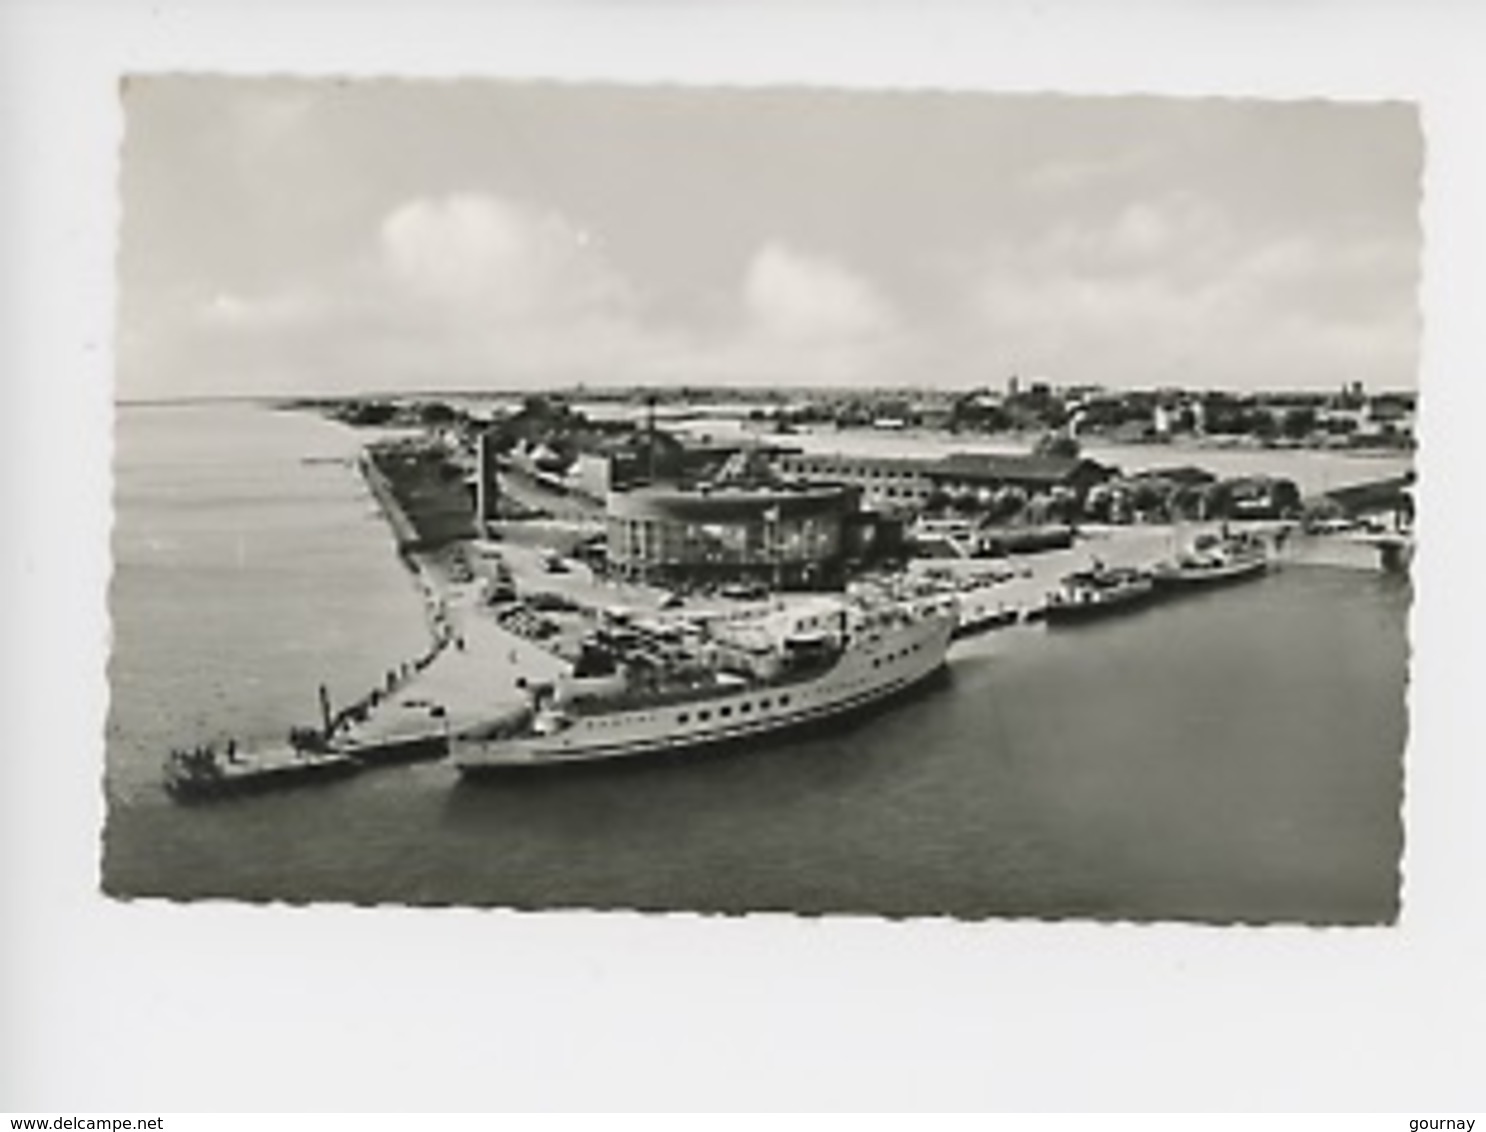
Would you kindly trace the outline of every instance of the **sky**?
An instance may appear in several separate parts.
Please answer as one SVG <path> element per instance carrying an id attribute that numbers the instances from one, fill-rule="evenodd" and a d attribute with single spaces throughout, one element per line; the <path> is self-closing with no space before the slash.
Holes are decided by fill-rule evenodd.
<path id="1" fill-rule="evenodd" d="M 1419 212 L 1423 146 L 1416 110 L 1407 104 L 580 85 L 484 81 L 362 81 L 149 77 L 125 84 L 117 396 L 124 400 L 201 396 L 700 384 L 1002 388 L 1009 377 L 1122 388 L 1172 385 L 1261 390 L 1415 387 L 1419 360 Z"/>

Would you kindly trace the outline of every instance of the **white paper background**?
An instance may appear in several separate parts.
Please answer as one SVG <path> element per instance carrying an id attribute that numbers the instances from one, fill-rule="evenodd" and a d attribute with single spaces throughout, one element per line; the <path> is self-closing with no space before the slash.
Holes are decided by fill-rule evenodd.
<path id="1" fill-rule="evenodd" d="M 1483 20 L 1468 3 L 1005 3 L 983 13 L 951 4 L 331 4 L 0 2 L 0 619 L 0 1109 L 67 1111 L 589 1107 L 1388 1108 L 1449 1115 L 1481 1110 L 1486 755 L 1480 736 L 1479 430 L 1486 293 Z M 1404 922 L 1393 930 L 1262 929 L 570 915 L 118 904 L 96 894 L 107 618 L 113 238 L 120 73 L 168 70 L 268 73 L 446 74 L 1089 92 L 1405 98 L 1422 103 L 1427 141 L 1423 447 Z"/>

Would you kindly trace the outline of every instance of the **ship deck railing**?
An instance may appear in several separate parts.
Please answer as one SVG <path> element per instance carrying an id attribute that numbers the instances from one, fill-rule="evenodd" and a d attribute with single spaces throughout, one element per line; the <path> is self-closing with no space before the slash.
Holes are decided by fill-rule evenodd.
<path id="1" fill-rule="evenodd" d="M 586 696 L 563 703 L 563 708 L 575 717 L 593 716 L 703 702 L 741 693 L 765 691 L 793 686 L 824 674 L 836 666 L 844 654 L 844 650 L 838 650 L 818 660 L 798 663 L 777 675 L 763 676 L 725 671 L 722 675 L 734 678 L 729 680 L 715 679 L 680 685 L 633 691 L 617 696 Z"/>

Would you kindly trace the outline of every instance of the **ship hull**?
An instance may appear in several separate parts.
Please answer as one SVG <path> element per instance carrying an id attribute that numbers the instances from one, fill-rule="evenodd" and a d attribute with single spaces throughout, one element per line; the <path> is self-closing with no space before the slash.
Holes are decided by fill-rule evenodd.
<path id="1" fill-rule="evenodd" d="M 1099 619 L 1138 609 L 1150 604 L 1155 595 L 1154 585 L 1146 585 L 1139 588 L 1080 601 L 1051 601 L 1046 605 L 1043 618 L 1049 625 L 1070 624 Z"/>
<path id="2" fill-rule="evenodd" d="M 956 626 L 952 634 L 952 639 L 959 640 L 975 636 L 998 629 L 1019 624 L 1022 615 L 1017 609 L 1005 609 L 963 618 Z"/>
<path id="3" fill-rule="evenodd" d="M 871 713 L 922 689 L 943 672 L 954 617 L 937 619 L 856 658 L 819 678 L 794 684 L 754 687 L 715 699 L 586 721 L 586 732 L 541 740 L 489 741 L 456 738 L 451 745 L 453 765 L 467 778 L 642 758 L 649 760 L 763 743 Z"/>
<path id="4" fill-rule="evenodd" d="M 1181 592 L 1230 584 L 1262 576 L 1268 570 L 1268 561 L 1264 559 L 1255 559 L 1223 566 L 1198 569 L 1176 569 L 1155 574 L 1155 583 L 1158 589 L 1177 592 Z"/>
<path id="5" fill-rule="evenodd" d="M 448 736 L 443 730 L 392 738 L 367 743 L 345 742 L 332 744 L 332 749 L 367 765 L 389 765 L 441 759 L 447 755 L 449 747 Z"/>
<path id="6" fill-rule="evenodd" d="M 474 784 L 491 783 L 567 773 L 598 774 L 625 772 L 748 754 L 761 755 L 783 742 L 842 733 L 846 729 L 860 728 L 909 701 L 931 695 L 949 684 L 951 673 L 949 665 L 943 662 L 914 682 L 857 705 L 766 730 L 710 738 L 705 741 L 684 742 L 642 751 L 636 750 L 604 756 L 456 764 L 462 781 Z"/>

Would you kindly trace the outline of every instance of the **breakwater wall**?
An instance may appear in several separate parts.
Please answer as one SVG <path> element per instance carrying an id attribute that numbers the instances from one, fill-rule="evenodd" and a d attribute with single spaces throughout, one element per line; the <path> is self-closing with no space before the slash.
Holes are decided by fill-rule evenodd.
<path id="1" fill-rule="evenodd" d="M 399 500 L 388 478 L 378 465 L 372 453 L 368 450 L 359 457 L 358 464 L 364 479 L 376 500 L 393 532 L 399 550 L 406 551 L 416 547 L 419 542 L 418 531 Z"/>
<path id="2" fill-rule="evenodd" d="M 368 446 L 359 462 L 363 475 L 388 520 L 400 550 L 430 549 L 452 541 L 473 537 L 476 532 L 474 501 L 459 470 L 435 450 L 401 445 L 380 447 Z"/>

